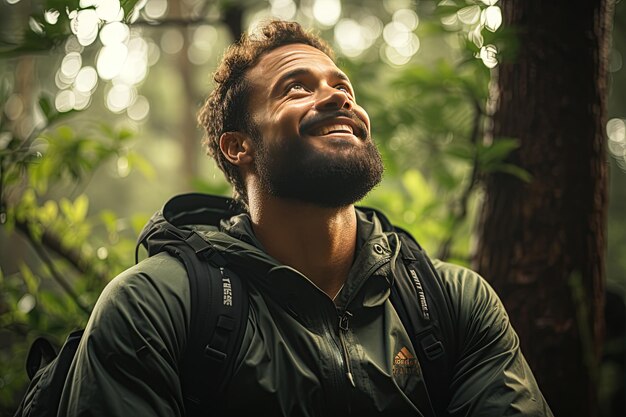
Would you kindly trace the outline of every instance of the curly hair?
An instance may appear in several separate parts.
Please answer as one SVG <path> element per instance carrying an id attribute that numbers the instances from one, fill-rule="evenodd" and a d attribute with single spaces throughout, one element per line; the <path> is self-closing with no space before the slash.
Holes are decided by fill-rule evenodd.
<path id="1" fill-rule="evenodd" d="M 198 122 L 206 131 L 203 143 L 207 148 L 207 154 L 214 158 L 218 166 L 224 173 L 227 180 L 233 187 L 233 197 L 247 207 L 247 197 L 244 182 L 238 167 L 229 162 L 221 152 L 219 142 L 222 134 L 231 131 L 240 131 L 255 138 L 255 127 L 248 112 L 248 100 L 250 93 L 250 86 L 246 77 L 249 70 L 257 64 L 261 56 L 283 45 L 298 43 L 309 45 L 321 51 L 334 60 L 334 53 L 327 43 L 318 36 L 303 29 L 298 23 L 274 20 L 260 27 L 257 32 L 249 35 L 245 34 L 227 49 L 213 76 L 215 88 L 210 94 L 198 114 Z"/>

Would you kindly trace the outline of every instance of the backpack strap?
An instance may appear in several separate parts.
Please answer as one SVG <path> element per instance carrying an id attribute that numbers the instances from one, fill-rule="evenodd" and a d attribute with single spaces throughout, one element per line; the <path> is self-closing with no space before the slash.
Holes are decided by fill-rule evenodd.
<path id="1" fill-rule="evenodd" d="M 180 260 L 186 268 L 190 286 L 191 308 L 191 321 L 186 351 L 181 363 L 180 375 L 187 416 L 195 416 L 206 415 L 209 409 L 214 410 L 219 402 L 217 398 L 230 381 L 235 363 L 235 358 L 242 341 L 248 314 L 248 298 L 246 289 L 241 280 L 232 270 L 226 270 L 226 259 L 197 233 L 175 229 L 177 234 L 187 233 L 182 240 L 174 239 L 160 247 Z"/>
<path id="2" fill-rule="evenodd" d="M 401 229 L 397 228 L 401 246 L 401 254 L 406 272 L 396 279 L 391 292 L 391 301 L 410 336 L 422 368 L 430 402 L 432 416 L 445 416 L 450 397 L 451 359 L 453 355 L 453 342 L 452 320 L 445 297 L 441 280 L 427 255 L 411 235 Z"/>

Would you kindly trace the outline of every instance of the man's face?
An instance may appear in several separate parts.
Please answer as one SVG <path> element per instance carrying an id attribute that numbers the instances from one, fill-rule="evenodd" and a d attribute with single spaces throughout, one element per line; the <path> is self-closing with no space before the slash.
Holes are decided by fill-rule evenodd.
<path id="1" fill-rule="evenodd" d="M 292 199 L 329 207 L 339 207 L 354 203 L 364 197 L 382 178 L 383 167 L 381 157 L 370 137 L 370 120 L 364 109 L 357 105 L 353 89 L 347 76 L 339 70 L 330 58 L 318 49 L 302 44 L 290 44 L 278 48 L 262 56 L 258 64 L 249 71 L 247 78 L 251 86 L 249 109 L 256 132 L 255 168 L 264 190 L 275 197 Z"/>

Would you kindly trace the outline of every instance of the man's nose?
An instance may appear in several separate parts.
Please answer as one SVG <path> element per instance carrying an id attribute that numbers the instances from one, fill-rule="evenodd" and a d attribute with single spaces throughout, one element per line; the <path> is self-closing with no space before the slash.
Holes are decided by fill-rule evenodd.
<path id="1" fill-rule="evenodd" d="M 319 90 L 318 98 L 315 103 L 316 109 L 321 110 L 349 109 L 352 109 L 352 101 L 346 92 L 330 86 L 327 86 Z"/>

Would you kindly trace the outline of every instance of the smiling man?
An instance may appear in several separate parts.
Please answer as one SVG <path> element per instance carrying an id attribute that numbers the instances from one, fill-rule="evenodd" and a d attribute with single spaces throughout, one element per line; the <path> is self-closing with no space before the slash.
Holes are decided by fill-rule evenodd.
<path id="1" fill-rule="evenodd" d="M 235 196 L 244 209 L 213 224 L 207 218 L 219 210 L 206 199 L 206 207 L 181 204 L 199 224 L 187 227 L 223 259 L 218 269 L 224 283 L 224 305 L 231 305 L 238 294 L 230 284 L 236 273 L 246 290 L 247 317 L 242 318 L 244 331 L 234 353 L 221 354 L 232 362 L 224 384 L 211 374 L 199 377 L 210 386 L 221 385 L 218 396 L 199 387 L 200 396 L 213 397 L 211 405 L 197 415 L 245 415 L 255 411 L 264 416 L 552 416 L 520 349 L 517 337 L 496 294 L 483 279 L 470 270 L 438 261 L 430 262 L 408 233 L 393 227 L 381 212 L 353 206 L 382 180 L 382 159 L 372 139 L 369 116 L 358 103 L 354 87 L 334 62 L 332 51 L 323 41 L 292 22 L 271 21 L 254 36 L 245 36 L 227 51 L 214 76 L 215 87 L 198 116 L 206 131 L 206 147 L 234 188 Z M 117 277 L 103 292 L 86 329 L 62 396 L 60 415 L 132 416 L 137 415 L 177 416 L 191 413 L 182 379 L 191 342 L 192 300 L 186 269 L 173 255 L 158 252 Z M 159 225 L 171 210 L 166 206 L 155 224 Z M 160 233 L 158 227 L 148 226 L 149 233 Z M 173 217 L 180 219 L 184 212 L 174 212 Z M 207 298 L 199 302 L 212 308 Z"/>

